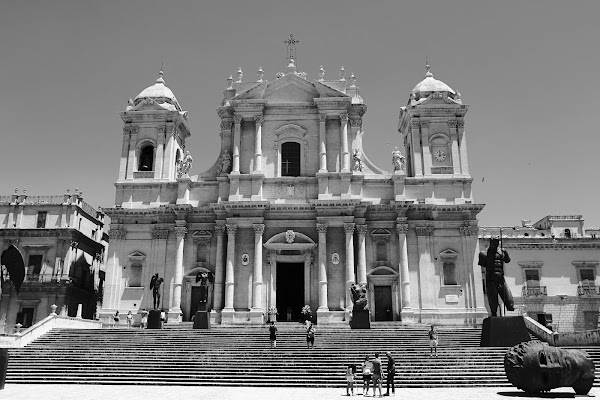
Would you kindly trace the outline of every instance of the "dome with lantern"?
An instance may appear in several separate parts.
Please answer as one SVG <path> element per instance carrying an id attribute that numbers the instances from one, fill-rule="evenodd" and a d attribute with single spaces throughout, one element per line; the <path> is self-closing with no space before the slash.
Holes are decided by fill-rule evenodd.
<path id="1" fill-rule="evenodd" d="M 138 94 L 135 99 L 131 100 L 127 110 L 133 109 L 142 102 L 150 100 L 157 103 L 161 107 L 170 111 L 182 111 L 182 110 L 173 92 L 165 85 L 165 81 L 163 77 L 163 72 L 161 69 L 159 76 L 154 85 L 148 87 Z"/>
<path id="2" fill-rule="evenodd" d="M 455 91 L 445 83 L 439 80 L 435 79 L 430 70 L 430 66 L 426 65 L 427 72 L 424 79 L 416 85 L 411 92 L 409 104 L 414 105 L 418 104 L 424 101 L 433 94 L 438 94 L 438 96 L 442 96 L 452 100 L 457 103 L 461 104 L 460 93 Z"/>

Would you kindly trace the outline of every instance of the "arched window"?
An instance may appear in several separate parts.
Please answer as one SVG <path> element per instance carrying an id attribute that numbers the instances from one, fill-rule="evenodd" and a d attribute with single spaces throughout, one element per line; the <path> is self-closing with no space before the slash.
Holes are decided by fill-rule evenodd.
<path id="1" fill-rule="evenodd" d="M 130 287 L 139 287 L 143 286 L 142 283 L 142 265 L 138 263 L 133 263 L 128 269 L 127 282 L 127 286 Z"/>
<path id="2" fill-rule="evenodd" d="M 154 148 L 151 144 L 147 144 L 142 147 L 140 153 L 138 171 L 153 171 Z"/>
<path id="3" fill-rule="evenodd" d="M 281 176 L 300 176 L 301 168 L 301 147 L 300 143 L 294 142 L 286 142 L 281 144 Z"/>

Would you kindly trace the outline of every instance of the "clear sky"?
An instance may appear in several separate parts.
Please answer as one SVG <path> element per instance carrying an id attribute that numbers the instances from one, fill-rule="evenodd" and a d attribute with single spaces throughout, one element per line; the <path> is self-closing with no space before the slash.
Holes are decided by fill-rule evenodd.
<path id="1" fill-rule="evenodd" d="M 391 171 L 391 150 L 403 142 L 397 131 L 398 108 L 406 104 L 412 87 L 424 78 L 426 56 L 434 76 L 462 94 L 463 103 L 470 105 L 465 124 L 475 202 L 487 204 L 480 216 L 480 225 L 519 225 L 522 218 L 536 221 L 549 214 L 583 214 L 588 227 L 600 226 L 598 178 L 600 91 L 600 1 L 556 1 L 552 0 L 508 1 L 356 1 L 352 0 L 162 1 L 90 1 L 31 0 L 3 2 L 0 17 L 0 193 L 7 195 L 26 187 L 28 194 L 59 194 L 79 188 L 90 205 L 108 207 L 113 205 L 122 142 L 122 122 L 118 114 L 126 108 L 127 100 L 154 83 L 163 62 L 166 82 L 189 115 L 193 134 L 186 144 L 195 159 L 190 174 L 198 174 L 212 165 L 219 152 L 220 122 L 216 112 L 228 77 L 242 67 L 245 80 L 256 80 L 256 71 L 262 66 L 269 81 L 285 66 L 286 47 L 284 42 L 292 33 L 300 42 L 297 47 L 297 65 L 313 80 L 323 64 L 327 79 L 335 79 L 342 64 L 349 75 L 354 73 L 368 109 L 363 119 L 365 152 L 380 167 Z"/>

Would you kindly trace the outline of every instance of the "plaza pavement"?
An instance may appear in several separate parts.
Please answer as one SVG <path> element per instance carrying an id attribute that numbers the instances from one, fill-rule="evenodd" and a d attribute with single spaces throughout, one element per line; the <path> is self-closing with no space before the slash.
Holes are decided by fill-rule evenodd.
<path id="1" fill-rule="evenodd" d="M 340 399 L 347 398 L 345 388 L 285 388 L 174 386 L 111 385 L 70 385 L 6 384 L 5 389 L 0 391 L 0 399 L 29 400 L 135 400 L 139 399 L 146 400 L 189 400 L 198 399 L 207 400 L 216 399 L 239 400 L 272 399 L 297 400 L 301 399 L 318 400 Z M 537 399 L 541 398 L 556 399 L 583 398 L 600 398 L 600 388 L 594 387 L 587 396 L 577 396 L 571 388 L 560 388 L 540 396 L 529 396 L 513 387 L 478 388 L 425 388 L 397 389 L 395 398 L 405 400 L 421 400 L 425 399 L 444 400 L 479 399 L 491 400 L 496 399 Z M 363 395 L 356 395 L 352 398 L 361 399 Z"/>

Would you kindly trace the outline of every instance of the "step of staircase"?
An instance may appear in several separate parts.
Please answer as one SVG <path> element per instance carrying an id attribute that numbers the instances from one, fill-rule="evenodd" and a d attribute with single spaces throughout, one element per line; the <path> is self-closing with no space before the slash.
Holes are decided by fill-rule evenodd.
<path id="1" fill-rule="evenodd" d="M 429 343 L 426 326 L 374 325 L 370 330 L 352 330 L 345 326 L 317 326 L 314 350 L 306 348 L 305 327 L 298 323 L 278 323 L 277 349 L 270 349 L 269 332 L 266 326 L 213 327 L 209 330 L 193 330 L 191 324 L 165 325 L 165 329 L 154 330 L 130 329 L 104 329 L 88 330 L 54 329 L 22 349 L 10 349 L 6 383 L 15 383 L 190 385 L 324 387 L 340 387 L 345 385 L 345 366 L 349 364 L 360 365 L 365 356 L 380 352 L 384 366 L 386 362 L 385 351 L 391 351 L 396 359 L 396 386 L 404 387 L 510 386 L 504 372 L 503 359 L 507 349 L 499 347 L 479 348 L 481 329 L 464 327 L 442 327 L 438 329 L 440 345 L 437 358 L 429 358 Z M 595 363 L 600 362 L 600 348 L 586 349 Z"/>

